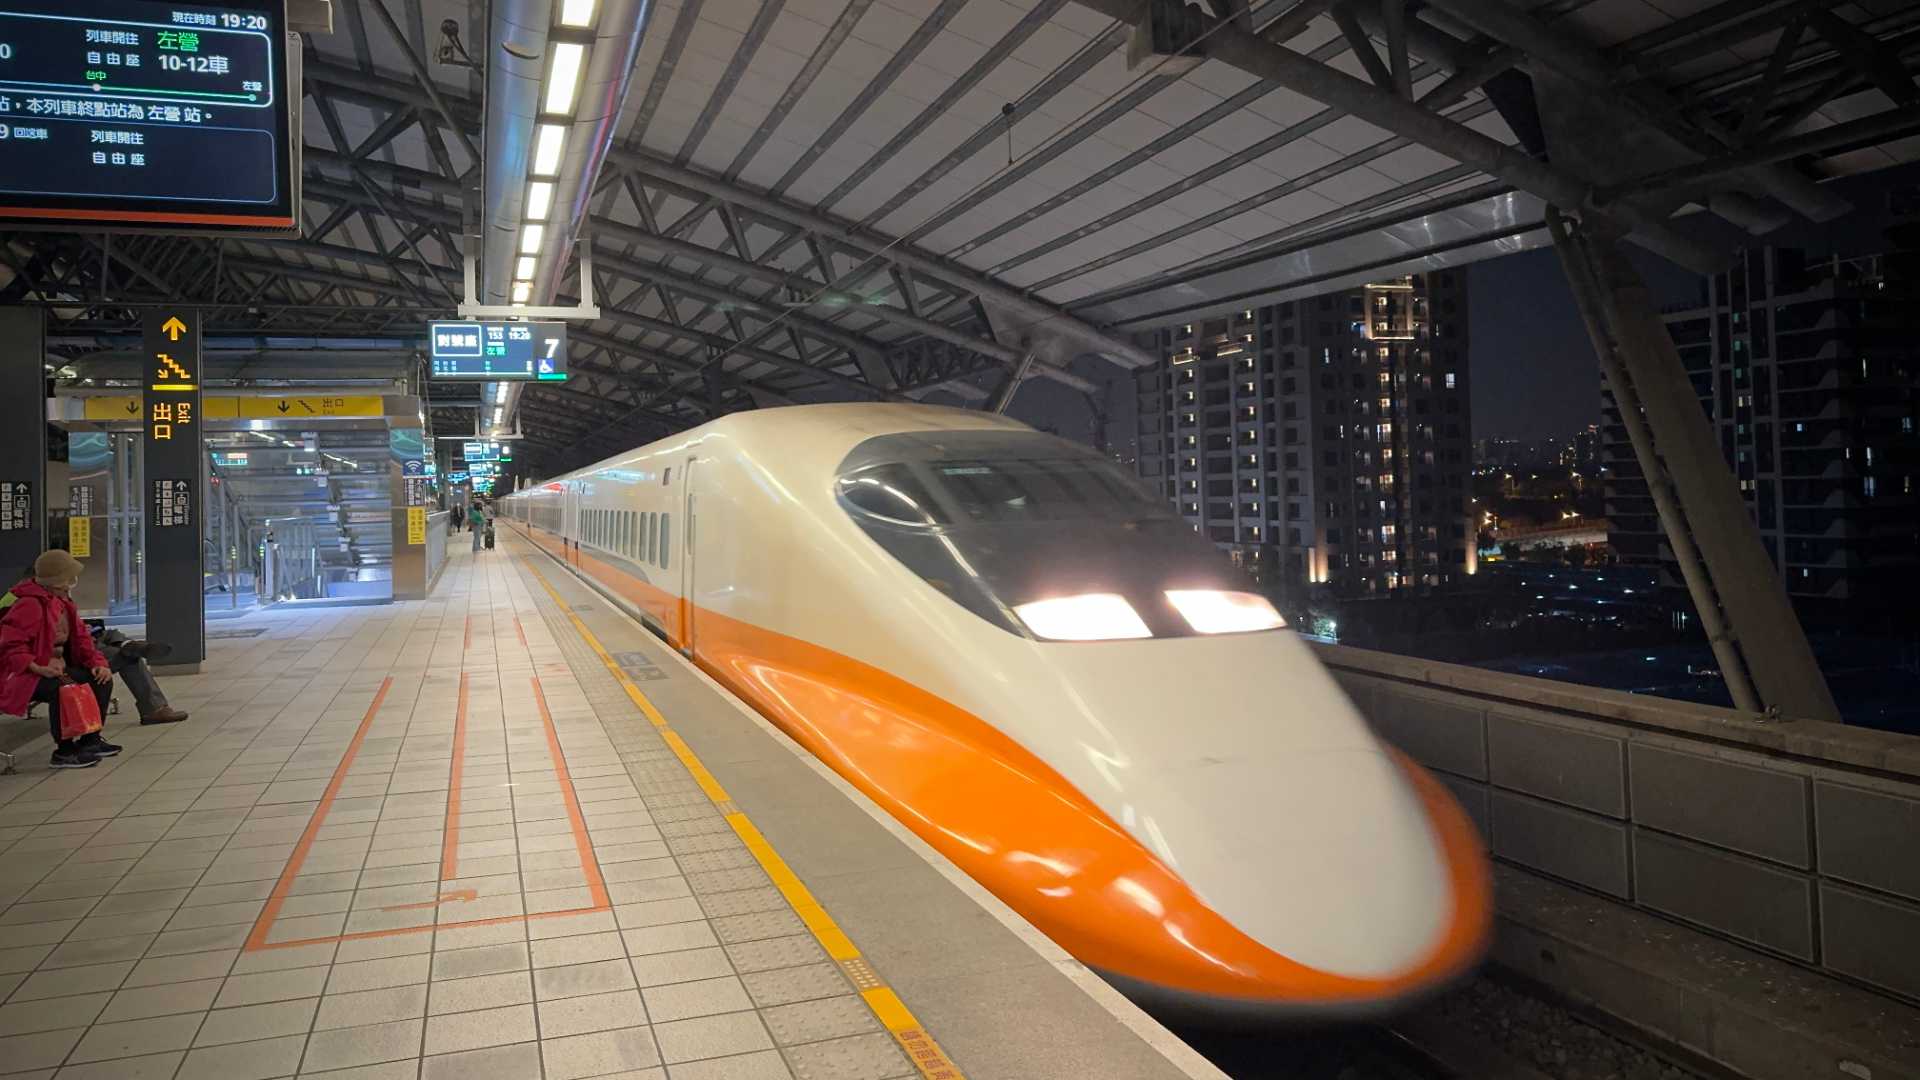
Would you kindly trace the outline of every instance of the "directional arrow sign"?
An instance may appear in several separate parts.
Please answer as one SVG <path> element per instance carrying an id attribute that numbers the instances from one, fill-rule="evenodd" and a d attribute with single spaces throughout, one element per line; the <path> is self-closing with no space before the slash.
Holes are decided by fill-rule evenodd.
<path id="1" fill-rule="evenodd" d="M 289 403 L 285 400 L 280 400 L 276 406 L 277 411 L 283 414 L 289 411 L 290 407 Z"/>
<path id="2" fill-rule="evenodd" d="M 183 333 L 187 333 L 187 327 L 176 315 L 163 322 L 161 329 L 168 335 L 170 341 L 178 341 Z"/>

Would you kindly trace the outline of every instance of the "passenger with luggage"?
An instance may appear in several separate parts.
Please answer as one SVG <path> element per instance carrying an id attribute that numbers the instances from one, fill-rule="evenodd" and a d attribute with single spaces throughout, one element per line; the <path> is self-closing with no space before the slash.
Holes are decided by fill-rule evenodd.
<path id="1" fill-rule="evenodd" d="M 69 553 L 54 548 L 34 561 L 33 580 L 13 587 L 14 601 L 0 618 L 0 712 L 24 716 L 34 701 L 47 702 L 55 747 L 49 765 L 54 768 L 84 768 L 97 765 L 100 758 L 116 755 L 123 748 L 105 741 L 98 730 L 112 695 L 112 672 L 105 657 L 98 651 L 69 594 L 84 569 Z M 81 714 L 90 712 L 91 730 L 79 735 Z M 94 709 L 85 709 L 90 695 Z"/>
<path id="2" fill-rule="evenodd" d="M 469 526 L 473 534 L 472 551 L 477 553 L 482 549 L 483 535 L 486 525 L 486 517 L 477 500 L 469 506 Z"/>

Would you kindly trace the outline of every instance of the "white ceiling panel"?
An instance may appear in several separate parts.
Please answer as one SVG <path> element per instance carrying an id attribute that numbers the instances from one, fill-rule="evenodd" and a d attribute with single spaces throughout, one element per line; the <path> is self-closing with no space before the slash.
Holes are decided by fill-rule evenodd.
<path id="1" fill-rule="evenodd" d="M 948 24 L 947 29 L 984 46 L 989 46 L 997 42 L 1018 23 L 1025 13 L 1024 8 L 999 0 L 970 0 Z"/>

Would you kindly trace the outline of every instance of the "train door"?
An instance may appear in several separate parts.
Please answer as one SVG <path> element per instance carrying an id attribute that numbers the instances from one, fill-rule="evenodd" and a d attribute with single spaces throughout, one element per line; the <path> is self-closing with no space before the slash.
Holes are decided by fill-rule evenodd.
<path id="1" fill-rule="evenodd" d="M 697 458 L 688 458 L 683 468 L 683 506 L 680 552 L 681 579 L 680 587 L 682 620 L 681 633 L 681 650 L 690 657 L 695 654 L 695 621 L 697 608 L 695 586 L 696 560 L 695 554 L 696 500 L 695 478 Z"/>
<path id="2" fill-rule="evenodd" d="M 568 482 L 562 485 L 561 546 L 561 556 L 563 560 L 572 563 L 578 563 L 573 554 L 574 545 L 579 534 L 579 511 L 578 486 L 576 482 Z"/>

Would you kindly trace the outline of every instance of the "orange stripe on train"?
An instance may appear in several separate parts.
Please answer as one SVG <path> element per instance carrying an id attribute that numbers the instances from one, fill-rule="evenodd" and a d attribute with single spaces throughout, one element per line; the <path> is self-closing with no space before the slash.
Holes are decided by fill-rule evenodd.
<path id="1" fill-rule="evenodd" d="M 1184 992 L 1250 1000 L 1277 999 L 1340 1002 L 1391 996 L 1455 975 L 1478 959 L 1490 929 L 1491 888 L 1476 832 L 1446 788 L 1403 755 L 1395 754 L 1421 798 L 1449 865 L 1453 908 L 1443 938 L 1420 962 L 1381 979 L 1345 976 L 1302 965 L 1257 943 L 1207 906 L 1178 876 L 1047 764 L 987 722 L 889 673 L 822 647 L 699 607 L 696 662 L 1081 961 L 1099 969 Z M 579 567 L 643 610 L 680 613 L 685 602 L 581 550 Z"/>

